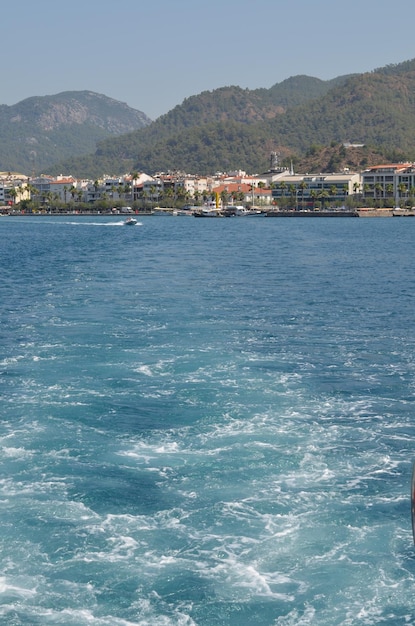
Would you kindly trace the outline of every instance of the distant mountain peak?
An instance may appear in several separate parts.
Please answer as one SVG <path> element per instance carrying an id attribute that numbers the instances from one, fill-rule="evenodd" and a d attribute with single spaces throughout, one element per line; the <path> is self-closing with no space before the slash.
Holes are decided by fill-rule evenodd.
<path id="1" fill-rule="evenodd" d="M 61 92 L 55 95 L 35 96 L 23 100 L 12 106 L 0 106 L 0 169 L 9 170 L 13 169 L 31 171 L 35 168 L 46 169 L 56 162 L 72 156 L 86 154 L 95 151 L 97 142 L 109 137 L 126 134 L 145 127 L 151 123 L 150 117 L 114 99 L 91 91 L 85 90 Z M 28 150 L 27 146 L 36 144 L 36 163 L 34 163 L 33 151 Z M 12 127 L 14 136 L 9 136 Z"/>

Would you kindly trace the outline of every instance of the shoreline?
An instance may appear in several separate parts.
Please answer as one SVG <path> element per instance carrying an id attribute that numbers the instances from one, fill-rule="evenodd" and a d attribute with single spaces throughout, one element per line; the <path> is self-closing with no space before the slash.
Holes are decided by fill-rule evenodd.
<path id="1" fill-rule="evenodd" d="M 343 218 L 347 217 L 372 218 L 409 217 L 415 217 L 415 208 L 408 209 L 394 208 L 372 208 L 368 207 L 348 210 L 305 211 L 284 210 L 276 211 L 262 211 L 262 217 L 281 218 L 305 218 L 309 219 L 318 218 Z M 20 218 L 31 217 L 42 218 L 53 217 L 57 218 L 62 217 L 87 217 L 123 219 L 128 216 L 127 214 L 107 212 L 91 211 L 73 212 L 75 211 L 59 212 L 36 212 L 15 211 L 8 213 L 0 213 L 0 217 L 5 217 Z M 165 215 L 157 211 L 136 211 L 130 215 L 137 217 L 149 217 Z M 173 208 L 170 216 L 176 216 Z M 187 216 L 194 216 L 194 212 L 189 212 Z M 244 217 L 235 215 L 234 217 Z"/>

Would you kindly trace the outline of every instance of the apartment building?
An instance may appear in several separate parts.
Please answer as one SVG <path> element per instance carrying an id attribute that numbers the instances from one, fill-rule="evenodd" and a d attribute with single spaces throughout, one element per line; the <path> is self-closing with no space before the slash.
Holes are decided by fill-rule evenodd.
<path id="1" fill-rule="evenodd" d="M 359 173 L 341 172 L 343 173 L 303 175 L 286 173 L 282 175 L 272 184 L 273 188 L 272 193 L 273 200 L 276 204 L 280 203 L 282 199 L 289 199 L 291 203 L 297 207 L 308 207 L 319 200 L 330 199 L 330 202 L 344 202 L 347 197 L 358 193 L 361 183 Z"/>
<path id="2" fill-rule="evenodd" d="M 381 199 L 393 199 L 398 205 L 402 198 L 415 197 L 415 166 L 413 163 L 382 164 L 369 168 L 361 173 L 361 193 L 364 198 Z"/>

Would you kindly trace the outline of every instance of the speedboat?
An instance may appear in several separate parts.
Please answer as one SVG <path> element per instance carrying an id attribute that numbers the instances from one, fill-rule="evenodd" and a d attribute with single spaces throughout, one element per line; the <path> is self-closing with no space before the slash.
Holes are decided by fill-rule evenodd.
<path id="1" fill-rule="evenodd" d="M 129 226 L 135 225 L 137 224 L 137 220 L 136 219 L 132 217 L 128 217 L 124 222 L 124 225 Z"/>

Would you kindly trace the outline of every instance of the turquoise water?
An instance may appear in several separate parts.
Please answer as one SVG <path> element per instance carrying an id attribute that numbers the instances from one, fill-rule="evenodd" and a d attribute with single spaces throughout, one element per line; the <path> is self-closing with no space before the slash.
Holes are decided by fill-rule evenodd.
<path id="1" fill-rule="evenodd" d="M 126 229 L 114 218 L 1 218 L 0 346 L 1 442 L 0 507 L 1 530 L 0 623 L 6 625 L 179 626 L 274 626 L 397 625 L 414 623 L 415 555 L 411 531 L 409 494 L 412 462 L 415 457 L 415 286 L 414 261 L 415 219 L 365 219 L 273 220 L 261 218 L 201 220 L 185 217 L 144 217 L 139 225 Z"/>

